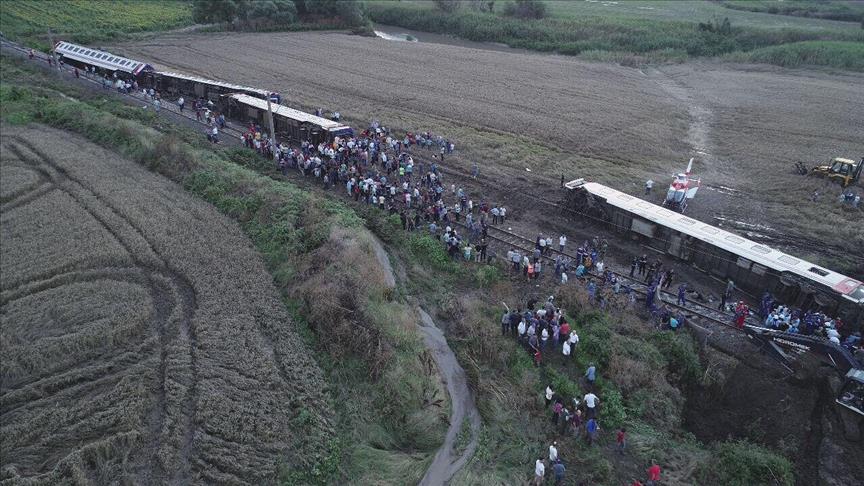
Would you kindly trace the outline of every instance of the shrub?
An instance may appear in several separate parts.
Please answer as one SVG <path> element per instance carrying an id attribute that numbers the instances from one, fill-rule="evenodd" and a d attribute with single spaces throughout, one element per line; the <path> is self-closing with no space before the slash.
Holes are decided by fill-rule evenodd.
<path id="1" fill-rule="evenodd" d="M 441 10 L 448 13 L 452 13 L 456 11 L 460 8 L 461 4 L 460 0 L 434 0 L 435 6 Z"/>
<path id="2" fill-rule="evenodd" d="M 482 288 L 488 288 L 500 281 L 503 275 L 499 267 L 491 265 L 484 265 L 479 268 L 475 274 L 478 286 Z"/>
<path id="3" fill-rule="evenodd" d="M 514 0 L 514 1 L 505 5 L 504 12 L 505 15 L 524 19 L 541 19 L 546 17 L 547 13 L 547 6 L 543 1 L 537 0 Z"/>
<path id="4" fill-rule="evenodd" d="M 705 484 L 721 484 L 733 486 L 747 486 L 757 484 L 791 485 L 795 482 L 791 463 L 787 459 L 764 447 L 745 441 L 730 441 L 722 443 L 715 447 L 715 452 L 708 461 L 700 466 L 696 474 Z"/>

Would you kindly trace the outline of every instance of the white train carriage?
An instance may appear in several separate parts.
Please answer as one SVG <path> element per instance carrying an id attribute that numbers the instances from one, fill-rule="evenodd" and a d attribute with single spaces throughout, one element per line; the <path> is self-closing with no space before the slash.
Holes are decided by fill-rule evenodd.
<path id="1" fill-rule="evenodd" d="M 325 142 L 331 142 L 336 137 L 353 136 L 353 131 L 349 126 L 282 105 L 270 104 L 273 114 L 275 130 L 280 140 L 287 140 L 300 141 L 307 140 L 314 143 Z M 235 119 L 246 121 L 253 121 L 267 128 L 267 101 L 244 94 L 231 94 L 223 97 L 223 106 L 227 105 L 227 112 Z"/>
<path id="2" fill-rule="evenodd" d="M 600 216 L 615 230 L 641 240 L 646 245 L 687 262 L 707 273 L 722 279 L 731 279 L 740 287 L 758 296 L 767 289 L 783 302 L 806 309 L 819 309 L 860 326 L 864 317 L 864 283 L 743 237 L 600 184 L 577 179 L 564 185 L 574 193 L 576 203 Z"/>
<path id="3" fill-rule="evenodd" d="M 245 86 L 174 72 L 155 71 L 145 74 L 143 83 L 145 87 L 152 88 L 171 99 L 175 99 L 181 96 L 185 96 L 190 99 L 201 98 L 210 100 L 215 103 L 219 101 L 221 96 L 228 94 L 240 93 L 265 100 L 271 93 L 262 89 Z"/>
<path id="4" fill-rule="evenodd" d="M 119 77 L 125 79 L 136 78 L 142 74 L 153 70 L 152 66 L 144 62 L 130 59 L 107 52 L 63 41 L 55 43 L 54 52 L 61 57 L 64 63 L 84 69 L 94 66 L 99 74 L 115 74 Z"/>

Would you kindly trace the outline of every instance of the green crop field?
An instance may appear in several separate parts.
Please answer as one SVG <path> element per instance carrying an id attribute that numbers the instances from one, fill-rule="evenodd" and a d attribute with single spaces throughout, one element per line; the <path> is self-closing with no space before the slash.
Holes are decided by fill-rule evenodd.
<path id="1" fill-rule="evenodd" d="M 474 41 L 503 43 L 515 47 L 631 64 L 650 62 L 681 62 L 688 59 L 735 55 L 739 59 L 790 66 L 821 65 L 842 69 L 859 70 L 860 63 L 850 59 L 864 44 L 864 31 L 857 22 L 852 22 L 731 9 L 714 2 L 676 1 L 547 1 L 548 13 L 545 19 L 520 19 L 504 16 L 502 2 L 496 2 L 494 12 L 481 12 L 464 5 L 451 14 L 440 10 L 432 2 L 418 1 L 387 2 L 369 1 L 369 14 L 372 20 L 381 24 L 456 36 Z M 748 59 L 746 53 L 773 47 L 769 55 L 763 52 Z M 802 47 L 786 48 L 800 43 L 809 43 Z"/>
<path id="2" fill-rule="evenodd" d="M 172 29 L 192 24 L 191 2 L 164 0 L 118 0 L 114 1 L 86 0 L 18 0 L 0 2 L 0 31 L 8 38 L 23 42 L 33 47 L 44 48 L 48 46 L 48 29 L 52 30 L 56 38 L 84 43 L 115 39 L 130 33 Z"/>

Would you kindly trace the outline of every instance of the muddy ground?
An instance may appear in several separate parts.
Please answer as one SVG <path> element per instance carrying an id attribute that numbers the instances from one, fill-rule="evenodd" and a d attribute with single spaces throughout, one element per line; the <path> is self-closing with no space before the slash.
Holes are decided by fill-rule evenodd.
<path id="1" fill-rule="evenodd" d="M 864 81 L 851 74 L 782 69 L 767 66 L 696 63 L 640 69 L 580 61 L 566 57 L 426 43 L 398 42 L 333 33 L 281 33 L 273 34 L 223 34 L 167 35 L 113 49 L 177 70 L 281 91 L 291 106 L 339 111 L 352 123 L 363 126 L 374 118 L 398 130 L 431 130 L 454 139 L 458 154 L 450 161 L 466 168 L 476 161 L 499 186 L 521 191 L 537 184 L 547 191 L 561 178 L 586 177 L 637 194 L 648 177 L 657 181 L 658 194 L 651 199 L 659 203 L 666 182 L 695 156 L 695 172 L 703 178 L 703 188 L 689 211 L 692 216 L 710 223 L 725 224 L 794 253 L 862 278 L 864 266 L 847 252 L 864 238 L 856 225 L 864 220 L 861 211 L 844 210 L 834 200 L 841 188 L 796 175 L 790 168 L 796 160 L 812 164 L 838 156 L 860 158 L 864 153 L 861 135 Z M 822 194 L 818 202 L 808 200 L 814 189 Z"/>

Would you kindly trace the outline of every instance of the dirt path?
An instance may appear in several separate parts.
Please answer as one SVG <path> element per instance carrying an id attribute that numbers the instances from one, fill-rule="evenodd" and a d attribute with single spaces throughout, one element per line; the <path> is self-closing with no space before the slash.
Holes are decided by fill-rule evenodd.
<path id="1" fill-rule="evenodd" d="M 432 353 L 444 381 L 451 399 L 451 411 L 450 424 L 444 442 L 438 451 L 420 483 L 421 486 L 443 485 L 448 483 L 451 477 L 466 464 L 477 448 L 479 431 L 481 420 L 472 395 L 468 387 L 465 373 L 449 346 L 442 332 L 435 324 L 431 317 L 423 309 L 418 307 L 421 318 L 420 328 L 424 336 L 424 341 Z M 456 449 L 456 440 L 466 418 L 471 428 L 471 441 L 460 454 Z"/>

